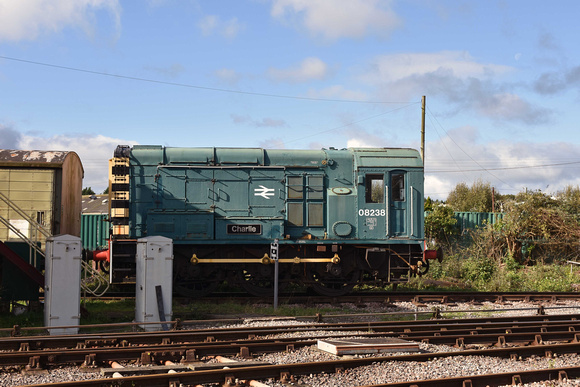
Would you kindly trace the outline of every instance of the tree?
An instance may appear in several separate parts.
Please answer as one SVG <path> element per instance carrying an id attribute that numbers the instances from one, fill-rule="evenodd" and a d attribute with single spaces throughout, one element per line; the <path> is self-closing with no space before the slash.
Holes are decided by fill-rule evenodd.
<path id="1" fill-rule="evenodd" d="M 492 212 L 492 188 L 490 184 L 478 180 L 469 188 L 466 183 L 459 183 L 449 194 L 446 202 L 454 211 L 461 212 Z"/>
<path id="2" fill-rule="evenodd" d="M 424 211 L 432 211 L 434 206 L 433 200 L 429 197 L 427 197 L 424 202 Z"/>
<path id="3" fill-rule="evenodd" d="M 82 189 L 82 195 L 94 195 L 95 193 L 92 189 L 91 187 L 86 187 Z"/>
<path id="4" fill-rule="evenodd" d="M 440 204 L 434 206 L 432 211 L 425 217 L 425 234 L 428 239 L 432 239 L 438 244 L 449 242 L 449 237 L 457 232 L 455 225 L 457 220 L 454 216 L 454 212 L 450 207 Z"/>
<path id="5" fill-rule="evenodd" d="M 556 199 L 560 204 L 563 211 L 571 215 L 578 221 L 580 221 L 580 188 L 577 186 L 567 186 L 563 191 L 559 191 L 556 195 Z"/>
<path id="6" fill-rule="evenodd" d="M 541 252 L 542 258 L 558 258 L 564 260 L 568 257 L 576 257 L 578 251 L 580 236 L 580 226 L 575 218 L 576 214 L 571 214 L 566 211 L 559 201 L 539 191 L 525 191 L 516 195 L 516 200 L 508 204 L 500 225 L 501 229 L 501 237 L 504 238 L 508 254 L 518 262 L 523 264 L 524 258 L 529 258 L 538 254 L 531 254 L 536 251 Z"/>
<path id="7" fill-rule="evenodd" d="M 107 185 L 107 187 L 103 192 L 104 196 L 105 195 L 109 194 L 109 188 Z"/>

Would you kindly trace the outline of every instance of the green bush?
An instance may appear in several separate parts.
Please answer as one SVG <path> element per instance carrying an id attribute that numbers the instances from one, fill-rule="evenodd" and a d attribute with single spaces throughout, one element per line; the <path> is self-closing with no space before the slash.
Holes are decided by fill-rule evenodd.
<path id="1" fill-rule="evenodd" d="M 578 272 L 571 272 L 569 266 L 562 264 L 548 264 L 538 263 L 533 266 L 525 266 L 518 263 L 512 257 L 505 257 L 499 262 L 492 258 L 477 258 L 462 256 L 458 254 L 446 258 L 442 263 L 432 264 L 428 273 L 423 280 L 445 281 L 449 283 L 457 284 L 458 288 L 474 291 L 508 292 L 527 291 L 548 292 L 552 291 L 567 292 L 574 290 L 574 285 L 580 283 L 580 278 Z"/>

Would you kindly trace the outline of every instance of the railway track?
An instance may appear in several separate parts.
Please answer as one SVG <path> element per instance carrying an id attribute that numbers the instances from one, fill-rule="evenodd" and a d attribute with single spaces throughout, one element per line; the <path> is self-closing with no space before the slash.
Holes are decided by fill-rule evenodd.
<path id="1" fill-rule="evenodd" d="M 72 335 L 56 336 L 32 336 L 12 337 L 0 339 L 0 350 L 5 353 L 49 350 L 80 349 L 103 347 L 125 348 L 129 347 L 192 343 L 212 343 L 253 341 L 260 337 L 277 335 L 291 331 L 309 335 L 315 332 L 366 332 L 397 337 L 420 337 L 422 341 L 426 336 L 443 337 L 453 334 L 459 336 L 480 336 L 488 334 L 516 334 L 529 332 L 549 334 L 565 331 L 566 335 L 580 333 L 580 314 L 546 316 L 540 315 L 513 317 L 477 318 L 431 320 L 409 321 L 392 321 L 285 324 L 283 328 L 273 327 L 253 327 L 194 329 L 148 332 Z"/>
<path id="2" fill-rule="evenodd" d="M 73 382 L 80 386 L 94 386 L 113 385 L 115 382 L 133 386 L 163 386 L 198 385 L 216 383 L 227 386 L 233 386 L 241 380 L 257 380 L 278 379 L 284 382 L 290 381 L 301 375 L 327 373 L 337 373 L 382 362 L 428 362 L 435 356 L 439 358 L 459 356 L 463 357 L 476 356 L 499 357 L 513 359 L 527 358 L 533 356 L 551 356 L 580 352 L 580 343 L 557 344 L 474 350 L 468 350 L 457 352 L 444 352 L 389 356 L 382 356 L 308 363 L 263 365 L 244 367 L 228 367 L 224 369 L 193 371 L 152 375 L 126 376 L 121 380 L 101 379 Z M 467 375 L 456 379 L 453 385 L 472 385 L 475 378 L 489 386 L 491 380 L 497 380 L 499 375 L 481 375 L 477 378 L 473 375 Z M 440 380 L 422 381 L 411 380 L 413 385 L 442 385 L 450 379 Z M 564 371 L 567 377 L 575 377 L 580 376 L 580 367 L 572 367 Z M 506 384 L 511 384 L 515 375 L 519 375 L 519 379 L 522 380 L 522 371 L 517 371 L 508 381 L 505 374 L 499 377 Z M 559 371 L 551 369 L 549 375 L 564 377 Z M 69 382 L 51 384 L 51 386 L 69 386 L 74 384 Z M 394 385 L 410 385 L 410 381 Z M 467 380 L 472 380 L 471 384 L 466 384 Z"/>
<path id="3" fill-rule="evenodd" d="M 31 351 L 0 352 L 0 365 L 25 365 L 30 369 L 72 363 L 93 365 L 114 362 L 139 360 L 143 364 L 161 364 L 167 361 L 189 363 L 195 362 L 204 357 L 217 356 L 238 356 L 242 358 L 250 358 L 257 354 L 288 351 L 317 344 L 317 340 L 346 337 L 347 332 L 332 334 L 311 334 L 308 339 L 285 338 L 267 339 L 251 339 L 228 341 L 204 342 L 184 342 L 170 343 L 164 339 L 162 344 L 92 347 L 86 347 L 84 344 L 77 348 L 64 349 L 60 348 Z M 380 332 L 385 328 L 371 329 L 377 333 L 363 333 L 359 330 L 352 333 L 358 337 L 369 338 L 378 338 L 391 337 L 440 345 L 446 345 L 464 348 L 475 345 L 484 346 L 509 346 L 540 345 L 546 342 L 580 342 L 580 323 L 551 325 L 544 323 L 535 324 L 524 327 L 514 324 L 501 328 L 466 327 L 462 326 L 452 330 L 432 328 L 428 331 L 398 333 Z"/>
<path id="4" fill-rule="evenodd" d="M 252 378 L 263 385 L 280 387 L 282 382 L 297 380 L 305 386 L 339 385 L 332 380 L 327 383 L 312 382 L 308 375 L 319 375 L 338 379 L 386 364 L 430 364 L 432 359 L 449 358 L 453 364 L 480 357 L 510 359 L 519 365 L 521 359 L 531 358 L 559 360 L 561 356 L 573 356 L 580 351 L 580 307 L 576 302 L 577 294 L 487 294 L 464 305 L 452 293 L 445 297 L 439 293 L 405 294 L 413 305 L 404 307 L 403 316 L 392 316 L 401 312 L 375 313 L 373 321 L 343 321 L 356 315 L 303 316 L 292 320 L 257 319 L 252 326 L 218 327 L 225 321 L 181 321 L 167 322 L 172 330 L 155 332 L 92 333 L 69 336 L 25 336 L 36 332 L 14 326 L 10 333 L 18 336 L 0 338 L 0 367 L 5 370 L 23 369 L 29 375 L 57 372 L 62 369 L 91 371 L 69 383 L 59 382 L 52 385 L 127 385 L 146 386 L 165 385 L 241 386 Z M 316 361 L 309 361 L 308 357 L 321 353 L 317 348 L 317 341 L 353 337 L 361 339 L 395 338 L 420 343 L 422 354 L 383 356 L 377 353 L 367 357 L 350 359 L 329 354 Z M 578 371 L 568 366 L 580 364 L 580 357 L 570 364 L 544 363 L 535 367 L 544 371 L 535 374 L 520 370 L 509 373 L 513 381 L 547 377 L 564 379 L 576 377 Z M 502 372 L 490 372 L 489 379 L 482 375 L 464 374 L 456 380 L 464 385 L 497 385 L 510 378 L 497 379 Z M 483 302 L 484 313 L 503 312 L 501 317 L 440 318 L 447 315 L 462 316 L 461 307 L 471 312 Z M 412 385 L 440 385 L 441 381 L 415 377 Z M 236 359 L 235 363 L 228 363 L 229 373 L 215 360 L 224 357 Z M 343 386 L 361 386 L 377 380 L 370 378 L 361 382 L 343 382 Z M 275 361 L 271 358 L 302 356 L 309 354 L 306 359 Z M 422 313 L 437 320 L 411 320 Z M 142 374 L 167 372 L 170 367 L 179 373 L 168 375 Z M 501 300 L 493 310 L 487 303 L 489 299 Z M 126 369 L 118 370 L 109 367 L 119 363 L 124 364 Z M 124 377 L 119 380 L 110 379 L 113 372 Z M 379 319 L 405 318 L 398 321 L 375 321 Z M 32 378 L 23 383 L 33 386 L 36 379 Z M 121 324 L 125 330 L 135 324 Z M 398 374 L 402 372 L 386 371 L 382 374 Z M 382 306 L 391 306 L 383 297 Z M 527 316 L 509 316 L 510 312 Z M 455 375 L 444 378 L 451 382 Z M 242 321 L 237 317 L 229 323 Z M 115 329 L 107 323 L 106 330 Z M 51 386 L 44 381 L 38 385 Z"/>
<path id="5" fill-rule="evenodd" d="M 551 303 L 568 300 L 580 300 L 580 293 L 574 292 L 465 292 L 433 291 L 429 292 L 421 291 L 385 291 L 359 292 L 355 291 L 350 294 L 338 297 L 331 297 L 309 294 L 305 292 L 291 293 L 283 293 L 278 296 L 279 304 L 299 304 L 303 305 L 314 304 L 348 304 L 388 303 L 403 302 L 429 303 L 433 302 L 445 304 L 471 302 L 491 302 L 495 303 L 518 302 L 547 302 Z M 273 304 L 273 297 L 262 297 L 250 296 L 246 293 L 230 292 L 218 292 L 195 300 L 199 302 L 205 302 L 217 304 L 231 302 L 253 304 Z M 89 297 L 86 299 L 115 300 L 133 298 L 135 293 L 124 292 L 120 293 L 109 293 L 102 297 Z M 179 302 L 189 302 L 189 299 L 177 297 L 174 299 Z"/>
<path id="6" fill-rule="evenodd" d="M 168 375 L 125 376 L 122 380 L 127 385 L 144 386 L 218 383 L 222 385 L 235 385 L 236 381 L 254 379 L 264 380 L 271 379 L 287 380 L 312 373 L 333 373 L 384 361 L 402 361 L 425 362 L 434 357 L 469 356 L 488 356 L 510 358 L 537 356 L 549 356 L 580 352 L 580 315 L 535 315 L 531 316 L 410 321 L 341 323 L 324 324 L 316 323 L 287 324 L 281 327 L 249 327 L 219 328 L 139 333 L 78 335 L 72 336 L 44 336 L 5 338 L 0 341 L 0 366 L 24 366 L 30 373 L 65 364 L 74 364 L 91 368 L 119 362 L 136 362 L 147 366 L 170 364 L 194 365 L 195 370 Z M 342 359 L 334 361 L 292 364 L 243 364 L 229 365 L 230 370 L 204 369 L 211 366 L 201 364 L 203 360 L 229 355 L 245 361 L 265 353 L 297 351 L 303 348 L 316 346 L 317 340 L 353 336 L 361 338 L 392 337 L 426 343 L 455 347 L 455 351 L 392 356 L 377 356 L 361 359 Z M 88 381 L 76 381 L 76 385 L 110 385 L 111 379 L 99 379 Z M 575 370 L 567 370 L 565 375 L 576 375 Z M 299 334 L 301 337 L 284 337 L 290 333 Z M 57 382 L 54 386 L 72 385 Z M 487 349 L 469 349 L 474 347 L 486 347 Z"/>

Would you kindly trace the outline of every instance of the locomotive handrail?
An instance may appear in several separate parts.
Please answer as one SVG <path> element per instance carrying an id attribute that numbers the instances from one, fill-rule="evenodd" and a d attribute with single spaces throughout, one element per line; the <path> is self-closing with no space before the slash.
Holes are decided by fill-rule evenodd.
<path id="1" fill-rule="evenodd" d="M 192 264 L 224 263 L 250 263 L 271 264 L 275 262 L 266 252 L 262 258 L 234 258 L 230 257 L 226 258 L 220 258 L 216 257 L 210 258 L 198 258 L 196 254 L 193 254 L 190 260 Z M 327 258 L 311 258 L 305 257 L 283 258 L 278 258 L 278 262 L 283 263 L 291 263 L 295 264 L 304 263 L 331 263 L 336 264 L 340 263 L 340 258 L 337 253 L 333 257 Z"/>
<path id="2" fill-rule="evenodd" d="M 415 216 L 414 212 L 415 206 L 415 201 L 414 188 L 411 184 L 410 189 L 411 198 L 410 209 L 410 213 L 411 219 L 410 226 L 410 236 L 414 236 L 415 235 L 414 231 L 414 227 L 415 221 L 414 223 Z"/>
<path id="3" fill-rule="evenodd" d="M 198 165 L 194 165 L 186 164 L 188 165 L 174 164 L 169 165 L 165 164 L 163 165 L 158 165 L 156 169 L 169 168 L 180 168 L 182 169 L 187 168 L 191 169 L 194 168 L 198 169 L 202 168 L 209 169 L 282 169 L 284 170 L 290 167 L 286 166 L 271 166 L 249 165 L 205 165 L 200 164 Z M 300 166 L 300 168 L 316 169 L 320 166 Z"/>

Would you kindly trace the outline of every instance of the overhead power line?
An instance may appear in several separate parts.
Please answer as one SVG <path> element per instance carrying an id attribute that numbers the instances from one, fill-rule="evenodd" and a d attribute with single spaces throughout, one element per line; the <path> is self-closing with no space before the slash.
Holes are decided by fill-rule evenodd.
<path id="1" fill-rule="evenodd" d="M 544 164 L 523 166 L 509 167 L 485 168 L 478 169 L 460 170 L 429 170 L 428 173 L 446 173 L 469 172 L 474 172 L 496 170 L 509 170 L 522 169 L 541 168 L 559 166 L 569 165 L 580 164 L 580 161 L 573 162 L 556 163 L 548 164 Z"/>
<path id="2" fill-rule="evenodd" d="M 436 117 L 432 114 L 430 110 L 429 111 L 430 114 L 437 123 L 443 130 L 447 136 L 465 155 L 481 168 L 481 171 L 485 171 L 486 172 L 490 175 L 504 184 L 510 187 L 515 189 L 516 188 L 510 185 L 510 184 L 499 177 L 495 175 L 491 172 L 491 169 L 483 167 L 480 163 L 475 160 L 471 155 L 462 148 L 460 146 L 449 134 L 443 127 L 439 122 Z M 469 172 L 466 170 L 461 170 L 462 173 Z M 459 164 L 457 164 L 460 169 Z"/>
<path id="3" fill-rule="evenodd" d="M 303 137 L 290 140 L 283 142 L 284 145 L 301 140 L 308 138 L 317 136 L 326 133 L 334 131 L 341 129 L 372 119 L 400 110 L 419 103 L 420 102 L 414 102 L 407 105 L 397 108 L 371 116 L 360 119 L 356 121 L 352 121 L 342 125 L 329 129 L 314 133 Z"/>
<path id="4" fill-rule="evenodd" d="M 171 82 L 133 76 L 103 72 L 67 66 L 59 65 L 4 56 L 0 56 L 0 59 L 53 68 L 90 74 L 115 78 L 173 86 L 218 92 L 257 96 L 265 97 L 304 100 L 327 102 L 360 103 L 361 104 L 407 104 L 411 102 L 407 101 L 401 102 L 389 101 L 368 101 L 341 99 L 335 99 L 308 97 L 266 93 L 253 92 L 238 90 L 218 88 L 209 87 L 175 82 Z"/>

